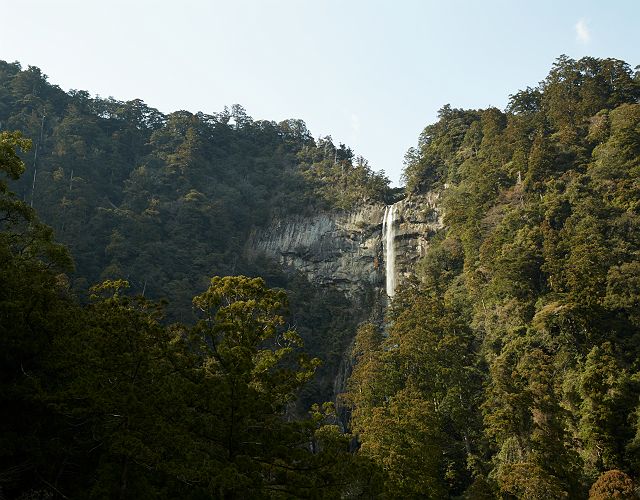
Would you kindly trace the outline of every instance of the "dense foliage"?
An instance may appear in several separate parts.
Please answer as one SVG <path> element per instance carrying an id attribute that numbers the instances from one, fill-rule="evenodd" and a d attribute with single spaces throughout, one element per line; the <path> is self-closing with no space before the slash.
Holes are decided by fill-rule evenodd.
<path id="1" fill-rule="evenodd" d="M 81 305 L 73 298 L 65 273 L 72 269 L 67 250 L 52 241 L 52 231 L 38 220 L 33 210 L 9 191 L 4 179 L 0 183 L 0 353 L 0 497 L 5 498 L 249 498 L 340 496 L 342 491 L 363 492 L 370 490 L 367 461 L 349 454 L 349 442 L 332 422 L 332 406 L 314 407 L 310 416 L 291 420 L 289 410 L 301 388 L 312 376 L 320 361 L 303 355 L 300 336 L 284 321 L 288 303 L 285 291 L 267 288 L 262 278 L 213 277 L 207 290 L 192 299 L 200 318 L 194 325 L 162 324 L 163 305 L 126 294 L 127 281 L 108 281 L 91 288 L 90 304 Z M 28 149 L 29 142 L 16 133 L 0 132 L 0 167 L 5 177 L 16 178 L 25 169 L 14 148 Z"/>
<path id="2" fill-rule="evenodd" d="M 247 234 L 256 225 L 265 224 L 275 216 L 310 213 L 325 209 L 346 209 L 364 201 L 383 201 L 388 194 L 388 181 L 382 173 L 374 173 L 363 158 L 355 159 L 352 151 L 343 144 L 336 148 L 329 137 L 314 140 L 301 119 L 280 122 L 253 121 L 239 104 L 214 115 L 179 111 L 166 115 L 138 100 L 124 102 L 91 96 L 85 91 L 64 92 L 33 66 L 23 71 L 17 63 L 0 62 L 0 130 L 18 130 L 33 141 L 33 155 L 25 157 L 30 173 L 14 186 L 19 196 L 39 212 L 45 222 L 54 228 L 57 238 L 69 247 L 77 264 L 76 288 L 81 289 L 101 279 L 127 277 L 133 290 L 152 297 L 167 297 L 172 304 L 170 312 L 177 316 L 190 308 L 188 298 L 206 286 L 206 276 L 247 272 L 242 256 Z"/>
<path id="3" fill-rule="evenodd" d="M 446 228 L 437 235 L 417 272 L 417 282 L 399 293 L 391 309 L 385 336 L 369 324 L 360 329 L 353 349 L 357 360 L 347 397 L 354 407 L 352 427 L 361 441 L 360 453 L 372 458 L 386 473 L 388 495 L 436 498 L 586 498 L 591 484 L 605 471 L 620 470 L 600 479 L 591 494 L 598 498 L 628 498 L 631 478 L 638 478 L 640 459 L 640 186 L 640 76 L 619 60 L 586 58 L 576 61 L 562 56 L 539 86 L 512 95 L 506 112 L 495 109 L 465 111 L 444 106 L 436 124 L 426 127 L 416 148 L 408 152 L 405 174 L 409 193 L 431 190 L 442 191 Z M 622 493 L 609 497 L 600 492 L 617 480 Z"/>
<path id="4" fill-rule="evenodd" d="M 0 498 L 467 498 L 472 499 L 635 498 L 640 460 L 640 76 L 619 60 L 587 58 L 576 61 L 562 56 L 539 86 L 513 94 L 507 109 L 461 110 L 445 106 L 406 157 L 407 195 L 437 190 L 443 205 L 445 228 L 432 238 L 427 253 L 392 302 L 384 325 L 363 323 L 353 342 L 354 367 L 342 402 L 351 409 L 351 434 L 341 433 L 332 404 L 308 406 L 328 393 L 329 377 L 301 345 L 335 365 L 356 321 L 370 312 L 352 310 L 341 294 L 316 290 L 303 277 L 284 274 L 273 262 L 243 259 L 243 247 L 250 231 L 274 218 L 320 210 L 345 210 L 365 201 L 392 202 L 386 180 L 344 146 L 335 147 L 328 138 L 314 140 L 301 121 L 254 122 L 238 105 L 215 116 L 182 112 L 164 115 L 138 101 L 124 103 L 52 87 L 38 70 L 0 62 L 0 488 Z M 263 278 L 206 276 L 243 273 Z M 52 227 L 39 222 L 36 209 Z"/>
<path id="5" fill-rule="evenodd" d="M 269 285 L 289 290 L 292 318 L 304 340 L 323 361 L 318 377 L 305 389 L 304 404 L 330 398 L 333 388 L 331 379 L 362 315 L 353 315 L 345 296 L 313 285 L 298 276 L 292 276 L 273 263 L 247 261 L 244 249 L 252 229 L 292 214 L 307 214 L 325 210 L 345 210 L 365 201 L 380 202 L 391 194 L 385 174 L 373 172 L 364 159 L 358 158 L 344 145 L 334 146 L 329 136 L 315 140 L 301 120 L 253 121 L 238 104 L 211 115 L 179 111 L 166 115 L 138 100 L 126 102 L 89 96 L 85 91 L 65 92 L 49 82 L 39 69 L 0 61 L 0 130 L 19 130 L 34 143 L 29 153 L 22 155 L 28 170 L 11 188 L 53 228 L 57 240 L 67 246 L 75 261 L 75 273 L 69 274 L 73 291 L 86 301 L 91 284 L 107 279 L 127 279 L 131 291 L 153 300 L 167 299 L 166 318 L 189 323 L 195 321 L 190 298 L 207 287 L 207 277 L 214 275 L 264 276 Z"/>

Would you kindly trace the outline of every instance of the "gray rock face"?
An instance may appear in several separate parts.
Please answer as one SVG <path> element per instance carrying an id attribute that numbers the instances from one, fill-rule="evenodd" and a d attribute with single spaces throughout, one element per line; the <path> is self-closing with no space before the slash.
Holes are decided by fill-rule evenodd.
<path id="1" fill-rule="evenodd" d="M 414 273 L 416 263 L 427 253 L 430 240 L 437 231 L 443 228 L 443 216 L 441 208 L 438 204 L 439 193 L 431 192 L 423 195 L 416 195 L 405 198 L 396 204 L 395 221 L 397 225 L 395 242 L 396 254 L 396 268 L 398 288 Z"/>
<path id="2" fill-rule="evenodd" d="M 355 298 L 367 288 L 380 286 L 384 279 L 384 270 L 380 263 L 380 235 L 384 205 L 366 205 L 351 213 L 323 213 L 310 217 L 295 217 L 282 220 L 276 220 L 265 230 L 254 232 L 250 237 L 247 250 L 250 255 L 264 254 L 280 263 L 284 268 L 301 272 L 312 282 L 324 286 L 332 286 L 344 293 L 350 298 Z"/>
<path id="3" fill-rule="evenodd" d="M 284 268 L 301 272 L 312 282 L 324 286 L 334 287 L 356 302 L 365 291 L 371 289 L 384 290 L 385 280 L 385 266 L 382 239 L 382 225 L 385 205 L 364 205 L 349 213 L 321 213 L 311 217 L 294 217 L 276 220 L 266 229 L 254 231 L 249 240 L 246 251 L 249 256 L 264 255 L 280 263 Z M 437 203 L 439 196 L 437 192 L 408 197 L 396 203 L 394 222 L 396 226 L 396 263 L 395 270 L 398 287 L 410 276 L 417 260 L 424 255 L 429 245 L 429 239 L 442 225 L 442 215 Z"/>
<path id="4" fill-rule="evenodd" d="M 265 229 L 254 231 L 249 239 L 246 250 L 248 257 L 263 255 L 279 263 L 284 269 L 303 273 L 310 282 L 325 287 L 332 287 L 343 293 L 352 303 L 354 324 L 367 319 L 381 321 L 386 303 L 385 270 L 382 229 L 385 205 L 363 205 L 349 213 L 320 213 L 311 217 L 293 217 L 275 220 Z M 427 251 L 430 239 L 435 232 L 442 228 L 442 214 L 438 205 L 439 193 L 429 193 L 422 195 L 408 197 L 396 203 L 393 212 L 396 285 L 396 290 L 400 289 L 411 275 L 417 262 Z M 346 383 L 351 371 L 353 361 L 348 346 L 342 356 L 342 361 L 329 376 L 333 381 L 333 392 L 334 398 L 345 390 Z M 346 423 L 346 413 L 341 408 L 340 412 L 342 425 Z"/>

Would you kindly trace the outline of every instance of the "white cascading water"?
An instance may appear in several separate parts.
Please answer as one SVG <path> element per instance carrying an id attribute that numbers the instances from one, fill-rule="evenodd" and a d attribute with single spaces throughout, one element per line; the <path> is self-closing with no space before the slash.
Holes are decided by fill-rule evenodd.
<path id="1" fill-rule="evenodd" d="M 382 231 L 384 236 L 385 250 L 385 263 L 386 285 L 386 294 L 392 298 L 395 293 L 396 284 L 395 263 L 395 227 L 394 223 L 395 205 L 390 205 L 385 208 Z"/>

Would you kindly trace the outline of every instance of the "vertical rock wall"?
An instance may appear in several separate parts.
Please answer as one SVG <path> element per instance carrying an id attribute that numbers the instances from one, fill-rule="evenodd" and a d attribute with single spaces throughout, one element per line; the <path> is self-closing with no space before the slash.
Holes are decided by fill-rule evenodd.
<path id="1" fill-rule="evenodd" d="M 395 204 L 392 211 L 383 205 L 364 205 L 351 212 L 328 212 L 309 217 L 292 217 L 274 220 L 267 228 L 254 231 L 249 239 L 246 249 L 248 257 L 265 256 L 279 263 L 284 270 L 303 273 L 311 283 L 340 291 L 353 304 L 354 334 L 356 324 L 367 319 L 381 318 L 386 302 L 386 242 L 383 246 L 383 217 L 392 212 L 393 220 L 387 220 L 386 225 L 393 223 L 395 260 L 393 283 L 399 290 L 414 271 L 416 263 L 427 251 L 431 237 L 442 227 L 442 214 L 438 205 L 439 193 L 409 196 Z M 343 355 L 343 360 L 331 375 L 334 382 L 334 396 L 344 391 L 351 367 L 350 345 Z M 371 296 L 378 297 L 371 303 Z"/>
<path id="2" fill-rule="evenodd" d="M 310 282 L 323 286 L 334 287 L 356 302 L 365 291 L 372 288 L 385 290 L 385 260 L 382 229 L 385 210 L 385 205 L 365 205 L 351 212 L 321 213 L 311 217 L 293 217 L 274 220 L 268 228 L 254 231 L 249 240 L 246 251 L 249 256 L 264 255 L 278 262 L 286 269 L 303 273 Z M 437 203 L 439 196 L 436 192 L 407 197 L 394 205 L 395 247 L 396 261 L 395 265 L 396 283 L 399 288 L 412 273 L 416 262 L 426 253 L 430 238 L 442 225 L 442 215 Z"/>
<path id="3" fill-rule="evenodd" d="M 303 273 L 310 282 L 323 286 L 332 287 L 345 294 L 348 298 L 356 301 L 368 289 L 380 287 L 384 282 L 384 268 L 381 261 L 380 235 L 384 205 L 367 205 L 348 213 L 321 213 L 311 217 L 295 217 L 274 220 L 269 227 L 254 232 L 249 239 L 247 250 L 249 256 L 265 255 L 281 264 L 285 270 L 293 270 Z"/>
<path id="4" fill-rule="evenodd" d="M 395 244 L 396 264 L 395 268 L 396 274 L 396 284 L 398 288 L 414 273 L 416 264 L 427 252 L 430 240 L 438 230 L 443 229 L 442 211 L 438 204 L 440 193 L 430 192 L 426 194 L 407 197 L 396 204 L 395 216 L 396 226 Z"/>

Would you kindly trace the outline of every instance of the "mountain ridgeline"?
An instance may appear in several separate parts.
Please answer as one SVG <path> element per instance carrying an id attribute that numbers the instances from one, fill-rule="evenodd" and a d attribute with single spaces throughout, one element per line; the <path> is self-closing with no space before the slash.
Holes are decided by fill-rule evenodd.
<path id="1" fill-rule="evenodd" d="M 386 176 L 372 171 L 364 158 L 356 158 L 346 145 L 335 146 L 329 137 L 314 140 L 301 119 L 281 122 L 253 121 L 238 104 L 213 115 L 180 111 L 165 115 L 137 100 L 126 102 L 99 98 L 82 91 L 65 92 L 50 83 L 37 67 L 22 71 L 17 63 L 1 62 L 0 67 L 0 130 L 18 130 L 33 141 L 32 152 L 24 158 L 30 169 L 13 187 L 19 196 L 37 210 L 75 257 L 77 273 L 74 277 L 78 290 L 103 278 L 126 277 L 134 291 L 168 299 L 176 315 L 190 304 L 186 297 L 204 288 L 211 274 L 236 274 L 251 271 L 242 260 L 243 245 L 251 228 L 265 224 L 275 215 L 314 213 L 323 210 L 346 210 L 362 202 L 389 200 L 390 192 Z"/>
<path id="2" fill-rule="evenodd" d="M 408 192 L 439 191 L 445 227 L 430 239 L 429 251 L 415 269 L 415 281 L 399 288 L 391 306 L 385 333 L 372 324 L 361 327 L 353 349 L 357 361 L 345 399 L 354 407 L 350 430 L 360 437 L 360 453 L 370 456 L 386 473 L 390 496 L 444 498 L 586 498 L 590 487 L 604 472 L 618 470 L 637 478 L 640 462 L 640 204 L 640 76 L 619 60 L 586 58 L 576 61 L 561 56 L 541 85 L 513 94 L 506 111 L 441 108 L 438 122 L 425 128 L 417 147 L 407 153 L 405 174 Z M 623 483 L 609 484 L 620 473 L 604 475 L 592 498 L 632 498 Z"/>
<path id="3" fill-rule="evenodd" d="M 463 110 L 444 106 L 405 157 L 404 194 L 344 145 L 335 146 L 329 137 L 314 139 L 302 121 L 253 121 L 239 105 L 212 115 L 180 111 L 166 115 L 138 101 L 121 102 L 57 88 L 38 69 L 0 61 L 0 168 L 10 182 L 0 181 L 0 356 L 0 495 L 19 498 L 447 498 L 471 499 L 634 498 L 640 466 L 640 74 L 620 60 L 560 57 L 540 85 L 512 94 L 507 109 Z"/>
<path id="4" fill-rule="evenodd" d="M 289 291 L 291 320 L 307 343 L 316 345 L 323 362 L 319 376 L 304 390 L 310 393 L 304 400 L 332 398 L 333 377 L 359 320 L 367 318 L 368 313 L 354 315 L 348 301 L 334 289 L 320 288 L 266 260 L 245 258 L 245 246 L 252 230 L 267 225 L 274 217 L 348 210 L 362 203 L 387 201 L 393 193 L 384 174 L 374 172 L 363 158 L 357 157 L 344 145 L 335 146 L 329 136 L 314 140 L 301 119 L 278 123 L 252 120 L 238 104 L 213 115 L 180 111 L 166 115 L 138 100 L 126 102 L 90 96 L 86 91 L 65 92 L 50 83 L 38 68 L 21 69 L 20 64 L 0 62 L 0 131 L 17 130 L 32 141 L 32 149 L 23 156 L 28 172 L 10 186 L 20 199 L 36 210 L 44 222 L 52 227 L 57 240 L 67 246 L 75 263 L 75 272 L 69 274 L 73 292 L 85 301 L 90 286 L 106 279 L 126 279 L 132 293 L 167 302 L 166 318 L 170 321 L 194 322 L 191 298 L 206 289 L 211 275 L 237 275 L 262 276 L 270 286 L 282 287 Z"/>

